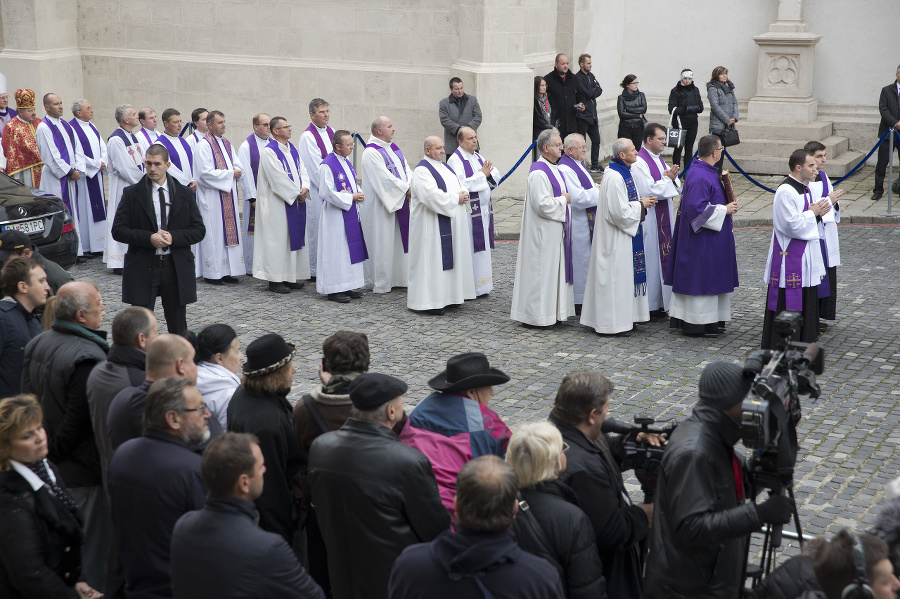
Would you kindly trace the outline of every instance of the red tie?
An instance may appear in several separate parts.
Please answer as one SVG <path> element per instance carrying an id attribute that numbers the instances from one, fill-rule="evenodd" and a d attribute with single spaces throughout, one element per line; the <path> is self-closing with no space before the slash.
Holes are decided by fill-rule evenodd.
<path id="1" fill-rule="evenodd" d="M 737 498 L 739 501 L 744 499 L 743 482 L 743 475 L 740 461 L 735 453 L 733 456 L 733 470 L 736 487 Z"/>

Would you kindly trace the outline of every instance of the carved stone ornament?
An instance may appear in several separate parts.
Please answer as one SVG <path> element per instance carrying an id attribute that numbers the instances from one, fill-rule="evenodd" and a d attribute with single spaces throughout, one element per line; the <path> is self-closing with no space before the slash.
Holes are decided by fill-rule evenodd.
<path id="1" fill-rule="evenodd" d="M 767 65 L 766 74 L 767 81 L 770 85 L 777 86 L 781 85 L 792 86 L 797 85 L 799 70 L 798 55 L 775 55 L 770 57 L 769 64 Z"/>

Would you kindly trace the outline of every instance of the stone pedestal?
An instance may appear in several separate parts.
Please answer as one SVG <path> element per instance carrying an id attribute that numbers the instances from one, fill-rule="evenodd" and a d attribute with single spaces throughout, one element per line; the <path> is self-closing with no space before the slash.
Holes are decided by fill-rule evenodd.
<path id="1" fill-rule="evenodd" d="M 759 47 L 757 93 L 748 103 L 748 119 L 755 122 L 786 123 L 810 123 L 815 121 L 818 107 L 816 99 L 812 95 L 815 46 L 822 36 L 805 32 L 771 31 L 753 38 Z"/>

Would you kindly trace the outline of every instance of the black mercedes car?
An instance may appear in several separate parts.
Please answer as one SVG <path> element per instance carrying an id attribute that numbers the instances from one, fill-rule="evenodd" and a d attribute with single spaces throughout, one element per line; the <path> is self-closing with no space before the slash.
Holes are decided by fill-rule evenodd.
<path id="1" fill-rule="evenodd" d="M 42 255 L 66 268 L 75 263 L 77 254 L 78 242 L 77 234 L 71 217 L 60 198 L 25 185 L 0 172 L 0 230 L 16 229 L 27 234 L 34 245 Z"/>

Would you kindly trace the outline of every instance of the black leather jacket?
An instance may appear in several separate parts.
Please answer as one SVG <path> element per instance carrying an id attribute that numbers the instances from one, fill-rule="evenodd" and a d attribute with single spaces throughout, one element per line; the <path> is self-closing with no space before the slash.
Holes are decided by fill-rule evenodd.
<path id="1" fill-rule="evenodd" d="M 753 504 L 739 500 L 734 475 L 734 446 L 740 438 L 740 428 L 737 422 L 715 407 L 697 403 L 691 416 L 678 427 L 667 444 L 660 468 L 644 589 L 646 598 L 703 597 L 707 599 L 733 599 L 738 596 L 745 555 L 745 544 L 750 533 L 760 528 L 761 524 Z"/>
<path id="2" fill-rule="evenodd" d="M 644 93 L 639 91 L 634 93 L 625 91 L 617 97 L 617 110 L 620 121 L 619 128 L 626 129 L 632 129 L 636 131 L 643 131 L 645 120 L 644 114 L 647 112 L 647 102 Z"/>
<path id="3" fill-rule="evenodd" d="M 749 596 L 753 599 L 827 599 L 825 594 L 822 590 L 814 571 L 811 559 L 805 556 L 797 556 L 790 559 L 776 569 L 766 578 L 759 585 Z"/>

